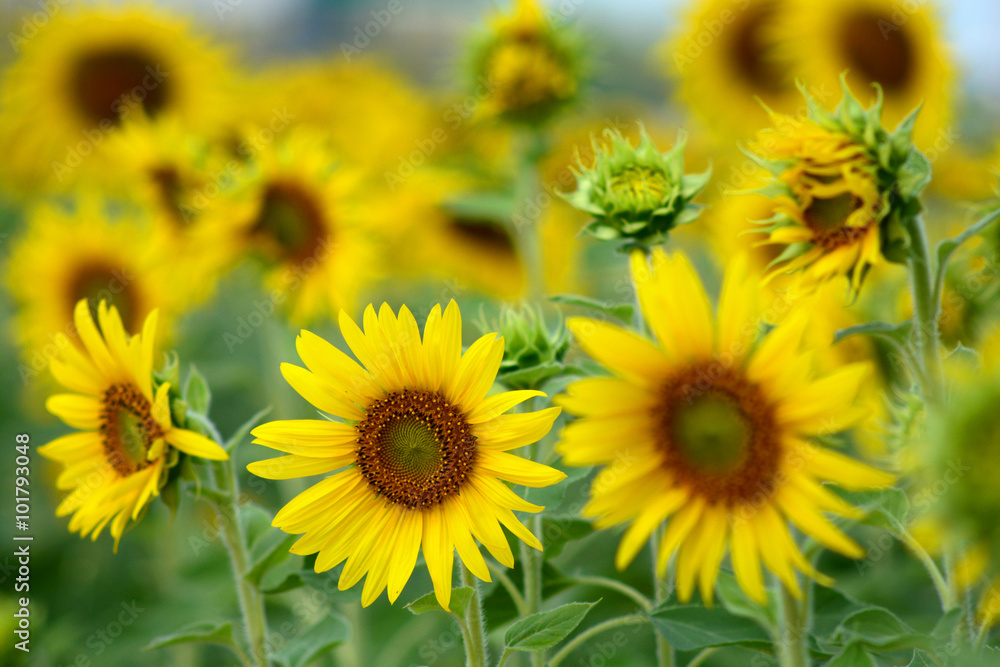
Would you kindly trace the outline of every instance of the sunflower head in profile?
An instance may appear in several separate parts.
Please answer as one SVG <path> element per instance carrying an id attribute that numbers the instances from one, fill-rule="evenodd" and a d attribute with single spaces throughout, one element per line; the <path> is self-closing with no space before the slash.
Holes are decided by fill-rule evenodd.
<path id="1" fill-rule="evenodd" d="M 849 364 L 827 374 L 817 374 L 802 343 L 807 321 L 806 312 L 787 319 L 764 336 L 759 335 L 763 305 L 758 286 L 748 273 L 745 256 L 733 261 L 725 276 L 716 317 L 699 278 L 686 257 L 654 250 L 650 262 L 638 251 L 633 254 L 632 269 L 641 309 L 655 336 L 655 342 L 606 322 L 570 318 L 568 325 L 580 347 L 615 375 L 589 378 L 572 383 L 555 401 L 580 418 L 564 427 L 557 449 L 568 465 L 605 467 L 595 477 L 584 513 L 600 528 L 630 522 L 619 546 L 615 565 L 625 568 L 665 521 L 656 565 L 662 574 L 675 552 L 677 594 L 688 602 L 697 583 L 704 603 L 710 604 L 720 565 L 728 549 L 737 581 L 751 599 L 767 602 L 761 563 L 794 594 L 801 594 L 795 570 L 827 583 L 802 554 L 791 534 L 788 522 L 826 547 L 850 557 L 860 557 L 864 552 L 823 514 L 858 517 L 860 512 L 821 482 L 830 481 L 850 490 L 890 485 L 893 477 L 819 444 L 815 438 L 843 431 L 862 420 L 867 411 L 854 400 L 869 370 L 868 364 Z"/>
<path id="2" fill-rule="evenodd" d="M 365 182 L 360 172 L 338 163 L 323 134 L 306 128 L 296 128 L 259 149 L 242 169 L 233 186 L 221 192 L 206 190 L 203 222 L 196 233 L 201 242 L 230 249 L 234 260 L 243 252 L 248 252 L 263 264 L 265 285 L 277 303 L 286 304 L 289 317 L 301 323 L 352 305 L 359 291 L 380 272 L 375 264 L 373 231 L 365 227 Z"/>
<path id="3" fill-rule="evenodd" d="M 843 0 L 836 2 L 817 2 L 813 0 L 785 0 L 786 9 L 775 24 L 774 36 L 782 45 L 783 56 L 795 65 L 795 76 L 820 90 L 835 91 L 843 72 L 854 91 L 869 89 L 872 84 L 879 84 L 884 96 L 884 116 L 887 123 L 895 124 L 905 119 L 916 106 L 922 105 L 921 116 L 915 127 L 914 141 L 921 149 L 928 149 L 943 136 L 946 140 L 952 120 L 955 95 L 955 69 L 942 29 L 943 22 L 937 15 L 936 3 L 926 2 L 900 3 L 895 0 Z"/>
<path id="4" fill-rule="evenodd" d="M 158 314 L 154 310 L 142 324 L 142 333 L 129 337 L 117 308 L 102 301 L 97 305 L 96 323 L 87 300 L 76 303 L 74 318 L 80 344 L 65 342 L 61 358 L 50 361 L 51 374 L 70 392 L 51 396 L 45 404 L 48 410 L 78 431 L 56 439 L 38 449 L 40 454 L 65 466 L 56 483 L 59 489 L 70 492 L 56 509 L 57 516 L 73 514 L 68 530 L 96 539 L 105 526 L 109 526 L 117 551 L 119 540 L 130 521 L 136 521 L 164 486 L 171 468 L 177 464 L 181 454 L 216 460 L 229 458 L 220 445 L 192 431 L 177 427 L 171 415 L 169 382 L 157 383 L 153 374 L 155 334 Z"/>
<path id="5" fill-rule="evenodd" d="M 513 511 L 537 512 L 543 509 L 522 499 L 500 480 L 533 487 L 550 486 L 566 476 L 560 471 L 516 456 L 509 451 L 540 440 L 550 429 L 560 408 L 513 414 L 503 414 L 541 391 L 511 391 L 487 397 L 503 356 L 504 340 L 491 333 L 480 338 L 462 354 L 462 327 L 458 306 L 452 301 L 444 311 L 436 305 L 429 314 L 422 337 L 415 318 L 404 305 L 396 316 L 388 306 L 365 309 L 363 330 L 342 311 L 340 325 L 344 338 L 361 365 L 319 337 L 303 330 L 296 346 L 307 368 L 283 363 L 282 373 L 291 386 L 318 409 L 344 421 L 300 420 L 270 422 L 255 429 L 256 442 L 288 455 L 250 464 L 249 471 L 269 479 L 287 479 L 335 472 L 291 500 L 277 515 L 272 524 L 291 534 L 303 534 L 290 550 L 296 554 L 317 554 L 315 569 L 321 573 L 347 560 L 338 579 L 341 591 L 353 586 L 367 573 L 361 603 L 367 607 L 388 587 L 389 602 L 395 601 L 411 575 L 421 548 L 440 606 L 449 609 L 455 549 L 468 570 L 487 582 L 491 577 L 475 540 L 479 540 L 500 563 L 513 567 L 513 557 L 502 526 L 538 550 L 540 541 L 519 522 Z"/>
<path id="6" fill-rule="evenodd" d="M 593 165 L 588 168 L 581 163 L 576 174 L 576 191 L 564 197 L 570 204 L 594 218 L 586 229 L 597 238 L 608 240 L 623 240 L 625 250 L 635 245 L 648 246 L 662 243 L 673 228 L 694 221 L 700 213 L 700 207 L 690 201 L 705 187 L 712 170 L 690 175 L 684 173 L 684 158 L 685 136 L 680 134 L 673 148 L 662 155 L 644 128 L 640 128 L 640 141 L 635 147 L 617 130 L 606 130 L 606 144 L 599 147 L 595 140 Z"/>
<path id="7" fill-rule="evenodd" d="M 843 99 L 835 112 L 827 112 L 803 90 L 810 111 L 807 119 L 772 113 L 774 127 L 761 131 L 752 145 L 750 156 L 773 175 L 773 181 L 760 190 L 774 199 L 774 216 L 759 223 L 758 231 L 768 236 L 759 243 L 778 246 L 780 251 L 771 266 L 771 276 L 802 270 L 801 283 L 806 289 L 836 276 L 848 276 L 852 294 L 856 295 L 869 269 L 886 261 L 905 262 L 909 242 L 902 220 L 920 211 L 919 195 L 930 179 L 930 163 L 911 143 L 915 111 L 891 133 L 881 127 L 881 97 L 867 110 L 852 96 L 845 82 Z"/>
<path id="8" fill-rule="evenodd" d="M 498 15 L 491 22 L 489 32 L 475 50 L 473 66 L 474 84 L 486 93 L 479 113 L 489 117 L 499 117 L 515 123 L 537 124 L 548 120 L 577 98 L 582 78 L 581 53 L 572 36 L 564 27 L 553 24 L 544 14 L 542 6 L 535 0 L 516 0 L 511 15 Z"/>
<path id="9" fill-rule="evenodd" d="M 100 174 L 108 165 L 98 150 L 104 139 L 116 133 L 125 118 L 143 113 L 153 118 L 172 113 L 194 128 L 207 129 L 224 118 L 228 58 L 193 32 L 184 22 L 147 6 L 115 6 L 105 3 L 93 8 L 70 8 L 55 13 L 37 35 L 18 44 L 19 57 L 3 75 L 0 91 L 0 145 L 5 155 L 2 179 L 22 193 L 66 188 Z"/>
<path id="10" fill-rule="evenodd" d="M 128 331 L 140 329 L 145 318 L 155 308 L 159 309 L 161 322 L 169 333 L 177 317 L 210 291 L 215 277 L 200 257 L 174 254 L 168 239 L 141 210 L 127 206 L 113 207 L 103 198 L 83 193 L 68 204 L 44 203 L 28 209 L 26 231 L 13 241 L 9 260 L 4 269 L 3 278 L 18 307 L 15 318 L 18 337 L 33 373 L 40 372 L 36 365 L 44 349 L 53 344 L 58 333 L 74 340 L 74 308 L 81 299 L 86 299 L 94 314 L 101 299 L 114 306 Z"/>

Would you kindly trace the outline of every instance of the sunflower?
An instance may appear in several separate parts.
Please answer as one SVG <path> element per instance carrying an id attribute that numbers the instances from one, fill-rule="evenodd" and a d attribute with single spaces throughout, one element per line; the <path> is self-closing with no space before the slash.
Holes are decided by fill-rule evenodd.
<path id="1" fill-rule="evenodd" d="M 582 74 L 579 50 L 567 30 L 550 22 L 537 0 L 515 0 L 511 14 L 498 14 L 491 19 L 488 33 L 475 50 L 473 70 L 477 93 L 486 89 L 478 113 L 483 117 L 499 117 L 518 123 L 536 123 L 548 120 L 577 98 Z"/>
<path id="2" fill-rule="evenodd" d="M 795 117 L 771 112 L 774 127 L 760 131 L 751 147 L 755 161 L 772 173 L 773 180 L 760 190 L 775 201 L 774 216 L 761 222 L 760 232 L 768 236 L 759 243 L 779 245 L 782 251 L 772 263 L 771 276 L 803 270 L 800 283 L 807 290 L 835 276 L 848 276 L 854 297 L 870 269 L 886 262 L 905 263 L 909 232 L 906 222 L 920 206 L 920 195 L 930 178 L 930 162 L 914 147 L 911 139 L 916 110 L 890 134 L 881 124 L 882 102 L 880 95 L 869 108 L 863 108 L 843 80 L 843 98 L 835 110 L 830 113 L 802 88 L 808 108 L 808 118 Z"/>
<path id="3" fill-rule="evenodd" d="M 505 415 L 506 410 L 542 392 L 514 391 L 486 397 L 498 370 L 505 341 L 489 333 L 461 352 L 462 329 L 459 307 L 452 301 L 444 311 L 437 305 L 431 310 L 421 339 L 416 320 L 404 305 L 396 316 L 388 306 L 364 311 L 364 332 L 342 311 L 339 324 L 345 339 L 363 367 L 319 337 L 303 330 L 296 346 L 308 369 L 284 363 L 281 371 L 288 382 L 314 406 L 345 421 L 297 420 L 271 422 L 255 429 L 256 442 L 289 455 L 250 464 L 249 471 L 269 479 L 286 479 L 338 471 L 295 497 L 276 516 L 272 524 L 291 534 L 305 534 L 291 548 L 293 554 L 318 554 L 314 569 L 322 573 L 347 559 L 338 583 L 341 590 L 354 586 L 367 572 L 361 603 L 368 607 L 388 585 L 389 602 L 395 601 L 411 574 L 421 546 L 440 606 L 449 609 L 455 548 L 469 571 L 489 582 L 490 574 L 473 538 L 479 540 L 500 563 L 513 567 L 513 557 L 501 525 L 538 550 L 542 545 L 520 522 L 511 510 L 536 512 L 544 509 L 518 498 L 500 479 L 532 487 L 550 486 L 566 476 L 555 469 L 511 455 L 508 451 L 537 441 L 549 431 L 560 408 Z"/>
<path id="4" fill-rule="evenodd" d="M 165 224 L 173 237 L 182 240 L 188 227 L 197 223 L 201 202 L 196 196 L 232 178 L 221 152 L 203 136 L 191 131 L 175 116 L 162 116 L 154 120 L 143 114 L 136 114 L 123 122 L 122 127 L 102 145 L 102 154 L 118 168 L 107 172 L 108 182 L 101 185 L 111 194 L 136 201 L 152 213 L 155 221 Z"/>
<path id="5" fill-rule="evenodd" d="M 41 351 L 55 343 L 57 335 L 63 333 L 74 339 L 73 312 L 79 299 L 87 299 L 94 311 L 102 299 L 115 306 L 127 330 L 136 331 L 154 308 L 159 308 L 162 320 L 172 324 L 205 290 L 211 279 L 197 259 L 173 254 L 167 241 L 140 211 L 126 207 L 113 210 L 99 197 L 81 196 L 70 206 L 49 203 L 37 205 L 28 211 L 26 232 L 14 242 L 3 279 L 19 308 L 15 318 L 16 332 L 32 368 L 31 374 L 38 374 Z"/>
<path id="6" fill-rule="evenodd" d="M 726 143 L 747 136 L 766 122 L 767 116 L 756 98 L 763 100 L 771 109 L 790 112 L 799 100 L 791 67 L 777 56 L 777 43 L 772 33 L 775 24 L 787 10 L 788 0 L 699 0 L 681 23 L 683 31 L 668 42 L 662 54 L 670 71 L 680 80 L 679 95 L 686 105 Z"/>
<path id="7" fill-rule="evenodd" d="M 893 477 L 818 444 L 812 438 L 846 430 L 867 414 L 854 400 L 868 372 L 868 364 L 850 364 L 822 377 L 813 373 L 810 352 L 801 346 L 808 315 L 804 312 L 788 318 L 762 338 L 757 335 L 761 317 L 758 287 L 747 272 L 745 257 L 736 258 L 725 276 L 716 320 L 697 274 L 685 256 L 655 251 L 650 266 L 642 253 L 633 253 L 632 270 L 642 311 L 655 334 L 657 343 L 605 322 L 576 318 L 567 322 L 581 348 L 616 375 L 573 382 L 556 402 L 580 419 L 565 426 L 556 449 L 570 466 L 604 465 L 592 484 L 591 499 L 582 511 L 602 528 L 631 521 L 618 549 L 615 565 L 625 568 L 665 519 L 656 566 L 662 574 L 673 554 L 677 554 L 676 582 L 679 599 L 689 601 L 697 581 L 705 604 L 711 603 L 717 573 L 728 546 L 737 580 L 749 597 L 763 604 L 766 600 L 761 561 L 796 596 L 801 593 L 794 570 L 829 583 L 803 556 L 789 532 L 788 521 L 826 547 L 850 557 L 861 557 L 864 551 L 823 515 L 824 511 L 855 518 L 861 513 L 819 482 L 828 480 L 851 490 L 889 485 Z"/>
<path id="8" fill-rule="evenodd" d="M 345 165 L 337 165 L 335 156 L 323 136 L 305 128 L 297 128 L 261 149 L 239 173 L 234 186 L 220 193 L 216 190 L 195 194 L 195 202 L 204 201 L 204 210 L 194 209 L 204 218 L 195 234 L 201 243 L 251 251 L 262 260 L 266 270 L 265 284 L 275 303 L 287 303 L 289 316 L 296 321 L 305 321 L 341 308 L 352 308 L 358 292 L 380 272 L 375 262 L 372 230 L 364 227 L 367 220 L 363 175 Z"/>
<path id="9" fill-rule="evenodd" d="M 51 371 L 58 382 L 74 393 L 55 394 L 48 399 L 46 409 L 80 432 L 62 436 L 38 449 L 40 454 L 65 466 L 57 481 L 58 489 L 71 491 L 55 510 L 58 517 L 73 514 L 68 530 L 96 539 L 107 524 L 117 547 L 129 520 L 135 522 L 164 485 L 171 467 L 177 464 L 180 453 L 218 461 L 229 457 L 218 444 L 196 433 L 175 426 L 171 419 L 169 383 L 153 383 L 154 341 L 158 314 L 154 310 L 144 321 L 141 333 L 129 338 L 117 309 L 102 300 L 97 307 L 97 329 L 87 300 L 79 300 L 74 311 L 75 325 L 82 345 L 66 344 L 61 358 L 51 361 Z"/>
<path id="10" fill-rule="evenodd" d="M 905 7 L 895 0 L 846 0 L 838 2 L 816 2 L 812 0 L 786 0 L 787 6 L 776 30 L 776 36 L 783 44 L 784 56 L 796 65 L 796 75 L 813 88 L 835 92 L 840 77 L 846 70 L 848 83 L 856 90 L 870 89 L 871 83 L 879 83 L 884 93 L 885 120 L 891 124 L 901 122 L 916 106 L 923 105 L 915 131 L 916 144 L 922 148 L 929 148 L 951 126 L 955 78 L 953 65 L 942 35 L 941 23 L 931 2 L 906 3 Z"/>
<path id="11" fill-rule="evenodd" d="M 227 58 L 180 20 L 147 7 L 105 5 L 95 8 L 71 8 L 55 13 L 35 37 L 17 45 L 20 55 L 0 81 L 0 143 L 5 156 L 3 178 L 14 192 L 34 192 L 47 189 L 63 189 L 110 166 L 96 154 L 104 140 L 117 132 L 122 120 L 141 111 L 152 117 L 174 113 L 191 127 L 202 129 L 213 126 L 224 118 Z"/>

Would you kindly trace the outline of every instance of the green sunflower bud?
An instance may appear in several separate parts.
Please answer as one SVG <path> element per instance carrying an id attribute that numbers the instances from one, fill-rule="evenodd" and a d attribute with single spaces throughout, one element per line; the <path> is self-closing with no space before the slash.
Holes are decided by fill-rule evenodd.
<path id="1" fill-rule="evenodd" d="M 588 170 L 581 162 L 576 173 L 577 191 L 563 197 L 574 207 L 595 217 L 586 230 L 602 240 L 625 239 L 624 251 L 635 246 L 649 246 L 664 242 L 671 229 L 694 221 L 700 215 L 701 207 L 690 201 L 706 186 L 711 174 L 711 169 L 699 174 L 685 175 L 683 154 L 686 138 L 682 132 L 670 152 L 661 154 L 644 128 L 640 126 L 641 139 L 635 148 L 619 131 L 606 130 L 609 145 L 601 146 L 594 142 L 595 161 Z"/>
<path id="2" fill-rule="evenodd" d="M 505 308 L 499 319 L 499 329 L 505 340 L 505 348 L 497 379 L 509 389 L 539 389 L 548 381 L 560 375 L 565 371 L 564 358 L 569 348 L 569 342 L 566 328 L 561 319 L 552 331 L 547 327 L 544 318 L 539 310 L 527 306 L 519 308 Z"/>

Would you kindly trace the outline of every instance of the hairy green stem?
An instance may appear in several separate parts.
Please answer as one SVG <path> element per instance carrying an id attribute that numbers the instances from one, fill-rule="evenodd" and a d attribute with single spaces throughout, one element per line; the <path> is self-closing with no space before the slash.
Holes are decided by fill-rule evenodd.
<path id="1" fill-rule="evenodd" d="M 904 532 L 900 537 L 906 546 L 915 554 L 927 571 L 933 583 L 941 604 L 942 610 L 946 612 L 955 605 L 951 588 L 935 562 L 923 546 L 908 532 Z"/>
<path id="2" fill-rule="evenodd" d="M 459 565 L 461 573 L 462 583 L 472 589 L 472 596 L 465 614 L 464 624 L 467 628 L 466 655 L 466 667 L 486 667 L 488 656 L 486 632 L 478 578 L 468 570 L 459 557 Z"/>
<path id="3" fill-rule="evenodd" d="M 520 257 L 525 268 L 528 286 L 527 295 L 531 303 L 541 303 L 545 295 L 544 274 L 544 264 L 538 226 L 543 190 L 538 165 L 543 137 L 533 130 L 525 139 L 525 145 L 522 149 L 520 165 L 515 184 L 515 202 L 514 231 Z"/>
<path id="4" fill-rule="evenodd" d="M 929 403 L 936 403 L 940 400 L 943 378 L 938 322 L 940 311 L 940 304 L 936 296 L 936 282 L 926 232 L 922 222 L 918 216 L 912 216 L 904 221 L 910 238 L 910 257 L 911 281 L 916 339 L 921 365 L 918 371 L 924 397 Z"/>
<path id="5" fill-rule="evenodd" d="M 646 623 L 650 623 L 649 616 L 637 614 L 610 619 L 595 625 L 580 633 L 561 648 L 551 659 L 548 663 L 548 667 L 557 667 L 573 651 L 592 637 L 605 631 L 618 627 Z"/>
<path id="6" fill-rule="evenodd" d="M 541 554 L 521 540 L 520 551 L 524 583 L 524 607 L 525 615 L 533 614 L 540 611 L 542 599 L 542 583 L 541 579 L 542 561 Z M 533 667 L 543 667 L 545 663 L 543 654 L 539 652 L 530 653 L 530 660 Z M 530 520 L 531 530 L 537 537 L 541 532 L 541 516 L 535 515 Z"/>
<path id="7" fill-rule="evenodd" d="M 650 539 L 650 549 L 652 564 L 652 570 L 654 594 L 653 600 L 654 608 L 658 607 L 668 598 L 671 591 L 668 584 L 669 568 L 666 576 L 661 577 L 658 572 L 657 563 L 659 558 L 660 540 L 659 529 L 656 529 Z M 654 635 L 658 667 L 674 667 L 674 649 L 659 632 L 654 630 Z"/>
<path id="8" fill-rule="evenodd" d="M 782 634 L 778 643 L 780 662 L 781 667 L 809 667 L 811 663 L 807 645 L 805 641 L 807 633 L 808 598 L 800 603 L 784 585 L 780 585 L 781 592 L 780 603 L 782 622 Z"/>
<path id="9" fill-rule="evenodd" d="M 213 505 L 222 534 L 222 538 L 230 557 L 241 611 L 249 645 L 250 663 L 253 667 L 267 667 L 269 660 L 267 641 L 267 628 L 263 595 L 244 576 L 250 566 L 250 558 L 244 530 L 241 522 L 238 501 L 239 493 L 238 481 L 232 459 L 222 461 L 214 461 L 212 465 L 216 484 L 225 500 L 209 498 L 209 502 Z"/>

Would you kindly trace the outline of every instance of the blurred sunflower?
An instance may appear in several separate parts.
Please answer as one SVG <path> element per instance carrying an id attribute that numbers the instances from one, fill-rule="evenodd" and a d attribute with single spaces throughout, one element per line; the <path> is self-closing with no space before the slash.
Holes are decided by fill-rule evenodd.
<path id="1" fill-rule="evenodd" d="M 71 491 L 55 510 L 58 517 L 73 514 L 68 530 L 96 539 L 107 524 L 117 545 L 129 521 L 136 521 L 165 484 L 170 468 L 177 464 L 180 453 L 216 460 L 229 459 L 220 445 L 196 433 L 174 426 L 169 401 L 170 383 L 153 384 L 153 364 L 157 314 L 155 310 L 144 320 L 141 333 L 129 338 L 117 309 L 102 300 L 97 306 L 97 327 L 87 300 L 79 300 L 74 309 L 75 328 L 83 345 L 64 345 L 61 359 L 53 359 L 50 367 L 55 378 L 73 393 L 56 394 L 47 399 L 46 408 L 79 432 L 60 437 L 37 450 L 44 456 L 65 466 L 57 481 L 58 489 Z"/>
<path id="2" fill-rule="evenodd" d="M 766 122 L 767 116 L 757 99 L 763 100 L 771 109 L 789 112 L 799 101 L 790 65 L 777 56 L 778 43 L 773 34 L 774 27 L 787 10 L 788 0 L 747 0 L 737 3 L 730 0 L 700 0 L 693 4 L 682 24 L 684 30 L 666 44 L 662 55 L 668 67 L 680 81 L 680 97 L 718 136 L 719 141 L 727 143 L 749 135 Z"/>
<path id="3" fill-rule="evenodd" d="M 908 3 L 904 10 L 896 0 L 844 0 L 837 2 L 817 2 L 813 0 L 786 0 L 787 8 L 778 24 L 777 35 L 784 45 L 784 56 L 796 64 L 796 75 L 812 87 L 832 93 L 837 90 L 840 77 L 847 71 L 847 81 L 854 90 L 870 89 L 872 83 L 880 83 L 884 96 L 884 116 L 887 123 L 893 125 L 901 121 L 917 106 L 923 105 L 915 130 L 915 142 L 922 148 L 928 148 L 951 125 L 955 78 L 951 58 L 941 33 L 942 23 L 932 2 Z"/>
<path id="4" fill-rule="evenodd" d="M 477 113 L 483 117 L 499 117 L 517 123 L 536 124 L 547 120 L 576 99 L 581 85 L 581 52 L 564 26 L 554 25 L 545 15 L 541 4 L 535 0 L 515 0 L 512 13 L 495 15 L 490 21 L 487 33 L 473 51 L 473 76 L 476 89 L 485 93 Z"/>
<path id="5" fill-rule="evenodd" d="M 232 114 L 230 126 L 236 152 L 240 157 L 251 158 L 269 143 L 269 139 L 301 125 L 323 133 L 338 156 L 354 164 L 371 170 L 380 178 L 386 172 L 405 178 L 413 168 L 438 151 L 443 143 L 444 126 L 451 129 L 459 118 L 452 109 L 438 115 L 427 96 L 392 68 L 378 62 L 364 59 L 343 62 L 324 59 L 273 64 L 244 79 L 241 97 L 247 102 Z"/>
<path id="6" fill-rule="evenodd" d="M 459 287 L 468 286 L 503 300 L 514 300 L 524 295 L 527 285 L 527 270 L 518 239 L 513 214 L 494 180 L 478 178 L 452 169 L 428 168 L 413 174 L 375 206 L 377 218 L 390 241 L 388 252 L 392 259 L 388 263 L 393 271 L 402 276 L 430 276 L 450 281 Z M 578 215 L 554 203 L 542 211 L 537 223 L 540 236 L 544 283 L 547 291 L 562 291 L 576 284 L 575 264 L 580 227 Z M 495 199 L 500 205 L 488 210 L 474 203 L 485 199 Z"/>
<path id="7" fill-rule="evenodd" d="M 117 132 L 122 120 L 141 111 L 153 118 L 173 113 L 192 128 L 204 129 L 220 121 L 226 115 L 227 56 L 190 30 L 186 22 L 146 6 L 113 6 L 105 4 L 95 8 L 69 8 L 54 14 L 36 36 L 19 45 L 20 56 L 3 75 L 0 88 L 0 146 L 5 156 L 2 180 L 19 194 L 48 189 L 62 190 L 103 170 L 109 165 L 96 154 L 104 139 Z"/>
<path id="8" fill-rule="evenodd" d="M 684 256 L 653 251 L 650 266 L 642 252 L 633 253 L 632 270 L 642 311 L 656 336 L 656 344 L 607 322 L 576 318 L 567 322 L 577 341 L 589 355 L 616 374 L 576 381 L 555 401 L 580 419 L 565 426 L 557 449 L 569 466 L 607 465 L 596 477 L 583 515 L 596 518 L 599 528 L 630 522 L 616 554 L 616 566 L 625 568 L 666 519 L 656 565 L 661 574 L 677 552 L 677 596 L 688 602 L 697 581 L 703 601 L 710 605 L 721 560 L 729 547 L 734 572 L 742 589 L 756 602 L 767 603 L 760 563 L 776 574 L 790 592 L 801 595 L 795 569 L 828 584 L 800 552 L 789 530 L 788 521 L 828 548 L 855 559 L 865 552 L 824 516 L 823 511 L 855 519 L 862 513 L 819 482 L 830 481 L 850 490 L 890 485 L 895 478 L 814 442 L 812 438 L 846 430 L 863 419 L 868 410 L 854 401 L 869 371 L 868 364 L 850 364 L 824 375 L 815 374 L 810 351 L 801 345 L 809 314 L 803 311 L 759 338 L 760 294 L 743 257 L 735 258 L 725 276 L 716 319 L 697 273 Z"/>
<path id="9" fill-rule="evenodd" d="M 43 203 L 29 210 L 25 234 L 13 242 L 9 261 L 4 271 L 4 280 L 18 307 L 15 319 L 16 334 L 25 351 L 52 341 L 57 334 L 65 333 L 74 339 L 73 320 L 74 308 L 81 299 L 87 299 L 95 313 L 99 301 L 103 300 L 116 307 L 127 330 L 136 331 L 154 308 L 159 308 L 162 319 L 172 325 L 175 318 L 190 307 L 196 295 L 203 292 L 211 279 L 202 269 L 203 265 L 193 258 L 174 255 L 166 239 L 148 224 L 148 220 L 135 209 L 127 208 L 112 210 L 104 200 L 93 196 L 81 196 L 70 206 Z"/>
<path id="10" fill-rule="evenodd" d="M 324 136 L 303 128 L 296 129 L 264 146 L 242 170 L 233 187 L 207 199 L 203 222 L 195 232 L 201 243 L 229 248 L 235 253 L 248 249 L 263 260 L 267 273 L 264 282 L 277 303 L 287 302 L 289 318 L 300 322 L 336 312 L 340 308 L 351 309 L 360 290 L 377 275 L 374 231 L 366 225 L 364 186 L 360 172 L 338 163 Z"/>
<path id="11" fill-rule="evenodd" d="M 364 332 L 342 311 L 340 317 L 341 332 L 362 366 L 319 337 L 303 330 L 296 348 L 309 369 L 282 363 L 283 376 L 300 394 L 321 411 L 344 419 L 346 423 L 323 420 L 274 421 L 254 429 L 255 442 L 289 455 L 248 465 L 250 472 L 269 479 L 287 479 L 342 470 L 301 493 L 279 512 L 272 523 L 290 534 L 305 533 L 290 550 L 298 554 L 318 553 L 314 569 L 320 573 L 346 560 L 339 582 L 341 591 L 354 585 L 367 573 L 361 603 L 368 607 L 388 585 L 389 602 L 394 602 L 411 575 L 421 546 L 440 606 L 449 609 L 455 548 L 468 570 L 487 582 L 491 576 L 473 538 L 479 540 L 500 563 L 512 568 L 514 559 L 501 525 L 538 550 L 539 540 L 521 524 L 511 510 L 537 512 L 544 509 L 518 498 L 501 480 L 533 487 L 550 486 L 566 476 L 558 470 L 506 453 L 543 438 L 559 413 L 559 408 L 505 415 L 506 410 L 542 392 L 516 391 L 485 397 L 495 379 L 504 350 L 504 340 L 491 333 L 480 338 L 462 355 L 462 328 L 459 307 L 452 301 L 443 313 L 439 305 L 432 308 L 421 337 L 416 320 L 404 305 L 397 316 L 384 304 L 377 315 L 372 305 L 364 313 Z"/>
<path id="12" fill-rule="evenodd" d="M 110 194 L 138 202 L 152 213 L 155 222 L 166 224 L 171 236 L 182 239 L 188 227 L 197 223 L 199 208 L 196 195 L 203 192 L 214 181 L 233 177 L 226 172 L 225 163 L 217 148 L 203 136 L 189 130 L 177 116 L 164 115 L 154 120 L 143 114 L 136 114 L 123 122 L 121 129 L 109 138 L 102 148 L 103 155 L 118 167 L 106 173 L 108 182 L 102 185 Z"/>

